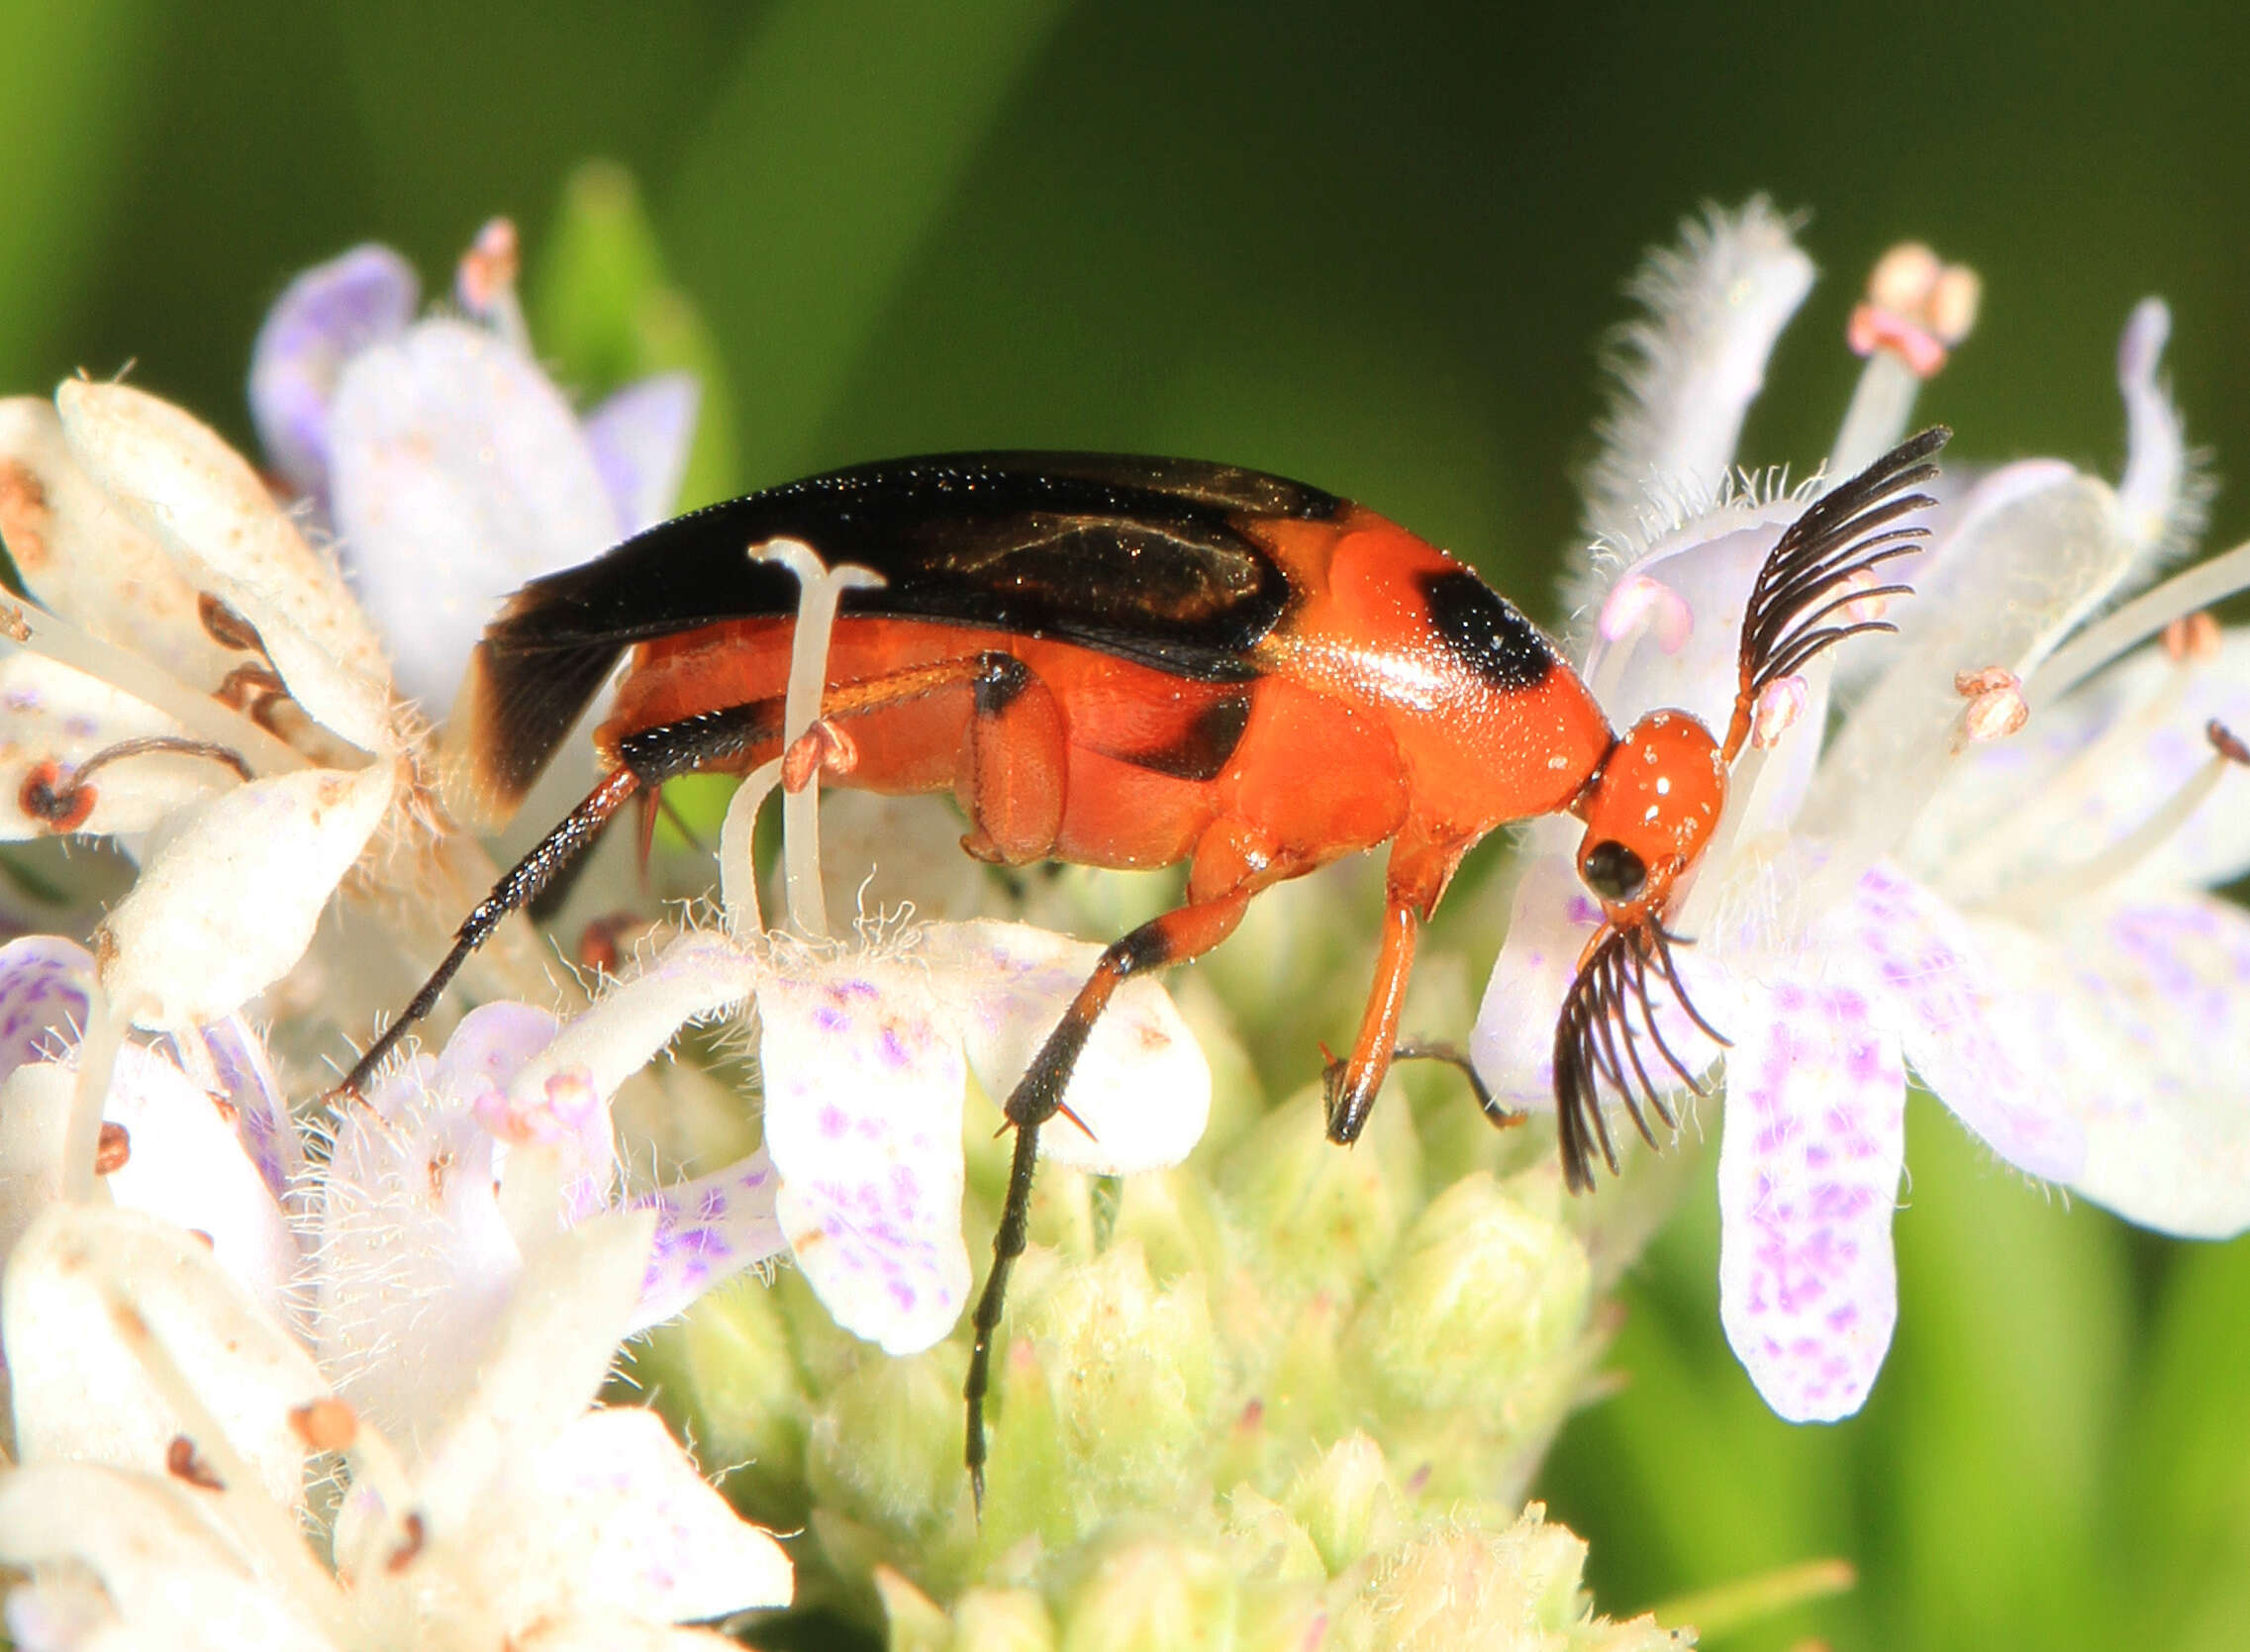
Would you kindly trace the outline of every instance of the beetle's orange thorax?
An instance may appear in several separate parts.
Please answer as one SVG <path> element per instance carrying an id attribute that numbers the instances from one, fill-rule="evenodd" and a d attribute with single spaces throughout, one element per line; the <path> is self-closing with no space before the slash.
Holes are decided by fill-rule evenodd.
<path id="1" fill-rule="evenodd" d="M 1336 522 L 1265 524 L 1260 536 L 1287 570 L 1297 601 L 1253 654 L 1260 665 L 1378 718 L 1396 741 L 1418 816 L 1432 836 L 1478 836 L 1500 824 L 1560 810 L 1574 799 L 1614 743 L 1612 727 L 1551 640 L 1465 565 L 1379 515 L 1355 506 Z"/>

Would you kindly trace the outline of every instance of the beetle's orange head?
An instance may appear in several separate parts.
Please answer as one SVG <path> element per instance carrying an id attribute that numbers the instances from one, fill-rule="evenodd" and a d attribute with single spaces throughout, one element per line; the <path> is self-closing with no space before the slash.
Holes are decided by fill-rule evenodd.
<path id="1" fill-rule="evenodd" d="M 1576 859 L 1581 878 L 1601 902 L 1611 924 L 1629 928 L 1657 916 L 1677 882 L 1697 862 L 1724 807 L 1727 773 L 1718 743 L 1699 720 L 1684 711 L 1658 711 L 1643 717 L 1612 750 L 1576 807 L 1587 827 Z"/>

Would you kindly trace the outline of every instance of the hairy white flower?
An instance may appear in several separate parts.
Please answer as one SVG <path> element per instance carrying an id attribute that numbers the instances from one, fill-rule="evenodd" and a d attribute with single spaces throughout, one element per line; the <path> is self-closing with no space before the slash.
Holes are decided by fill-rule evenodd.
<path id="1" fill-rule="evenodd" d="M 2200 522 L 2201 491 L 2156 370 L 2167 320 L 2152 301 L 2131 320 L 2118 357 L 2131 455 L 2119 490 L 2057 460 L 2027 460 L 1942 487 L 1924 549 L 1889 568 L 1917 591 L 1886 608 L 1898 634 L 1853 639 L 1759 713 L 1760 739 L 1736 768 L 1726 815 L 1694 887 L 1667 923 L 1696 942 L 1677 955 L 1682 985 L 1702 1017 L 1731 1040 L 1723 1052 L 1661 991 L 1654 1025 L 1690 1069 L 1725 1060 L 1727 1117 L 1720 1157 L 1722 1316 L 1735 1350 L 1776 1410 L 1795 1419 L 1832 1418 L 1858 1409 L 1887 1351 L 1897 1310 L 1889 1225 L 1901 1183 L 1907 1067 L 2007 1161 L 2169 1232 L 2223 1235 L 2250 1225 L 2250 1050 L 2236 1051 L 2250 980 L 2250 919 L 2197 890 L 2250 865 L 2243 814 L 2204 805 L 2224 766 L 2203 736 L 2205 722 L 2250 720 L 2241 646 L 2231 637 L 2176 663 L 2146 652 L 2066 697 L 2063 691 L 2172 619 L 2246 582 L 2245 552 L 2231 552 L 2090 627 L 2088 622 Z M 1802 261 L 1757 203 L 1739 218 L 1716 214 L 1662 262 L 1645 369 L 1628 378 L 1611 451 L 1590 482 L 1590 513 L 1614 521 L 1617 477 L 1657 474 L 1640 530 L 1598 556 L 1585 672 L 1613 718 L 1667 704 L 1721 720 L 1735 693 L 1738 621 L 1762 558 L 1820 486 L 1727 485 L 1722 469 L 1683 471 L 1643 441 L 1700 408 L 1731 434 L 1778 327 L 1772 305 L 1735 312 L 1688 300 L 1726 279 L 1744 291 L 1791 290 Z M 1557 827 L 1537 834 L 1475 1035 L 1475 1061 L 1495 1093 L 1527 1107 L 1550 1104 L 1554 1016 L 1599 918 Z M 1850 331 L 1869 364 L 1835 444 L 1834 473 L 1847 474 L 1899 439 L 1916 387 L 1967 330 L 1975 281 L 1908 247 L 1882 264 Z M 1701 489 L 1716 504 L 1676 514 Z"/>

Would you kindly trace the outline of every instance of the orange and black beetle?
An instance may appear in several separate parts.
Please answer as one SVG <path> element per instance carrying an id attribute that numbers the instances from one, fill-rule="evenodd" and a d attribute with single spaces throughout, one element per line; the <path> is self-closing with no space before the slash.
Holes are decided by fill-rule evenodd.
<path id="1" fill-rule="evenodd" d="M 882 575 L 882 587 L 845 593 L 832 635 L 822 719 L 848 728 L 853 760 L 841 783 L 897 794 L 951 789 L 967 818 L 966 851 L 997 863 L 1057 859 L 1115 868 L 1188 864 L 1185 902 L 1112 944 L 1005 1105 L 1017 1132 L 1010 1193 L 975 1320 L 967 1460 L 982 1481 L 981 1402 L 1008 1271 L 1024 1247 L 1038 1129 L 1062 1108 L 1073 1063 L 1115 987 L 1129 975 L 1199 956 L 1228 935 L 1259 889 L 1389 841 L 1386 908 L 1375 980 L 1350 1056 L 1330 1071 L 1329 1136 L 1354 1141 L 1392 1060 L 1417 934 L 1468 849 L 1500 825 L 1569 809 L 1588 823 L 1580 869 L 1611 921 L 1589 949 L 1557 1036 L 1564 1163 L 1574 1186 L 1588 1183 L 1595 1141 L 1609 1155 L 1598 1085 L 1663 1106 L 1633 1050 L 1632 1011 L 1683 1081 L 1650 1017 L 1645 968 L 1670 973 L 1664 903 L 1707 841 L 1759 691 L 1858 625 L 1830 622 L 1859 571 L 1906 549 L 1915 531 L 1886 526 L 1928 501 L 1910 493 L 1946 433 L 1930 431 L 1816 501 L 1780 539 L 1750 600 L 1734 723 L 1720 741 L 1686 713 L 1653 713 L 1621 739 L 1546 635 L 1467 566 L 1375 513 L 1309 486 L 1207 462 L 1054 453 L 963 454 L 872 464 L 812 478 L 684 516 L 515 594 L 478 647 L 453 721 L 472 788 L 496 814 L 516 805 L 629 648 L 633 657 L 597 742 L 611 773 L 470 915 L 439 971 L 344 1082 L 355 1091 L 503 916 L 533 899 L 628 800 L 689 770 L 744 771 L 779 754 L 797 591 L 793 576 L 744 552 L 781 536 Z"/>

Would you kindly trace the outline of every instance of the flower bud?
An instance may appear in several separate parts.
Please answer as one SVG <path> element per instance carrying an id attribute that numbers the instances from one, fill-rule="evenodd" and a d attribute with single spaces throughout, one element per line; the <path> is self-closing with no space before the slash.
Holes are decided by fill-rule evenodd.
<path id="1" fill-rule="evenodd" d="M 1381 1447 L 1364 1433 L 1357 1433 L 1335 1445 L 1290 1492 L 1283 1503 L 1310 1536 L 1330 1575 L 1337 1576 L 1369 1552 L 1396 1541 L 1401 1521 L 1397 1497 Z"/>
<path id="2" fill-rule="evenodd" d="M 802 1523 L 810 1506 L 805 1486 L 806 1441 L 811 1409 L 776 1294 L 761 1279 L 745 1278 L 702 1298 L 684 1318 L 653 1329 L 634 1358 L 636 1376 L 709 1463 L 736 1465 L 724 1486 L 731 1499 L 761 1521 L 785 1529 Z"/>
<path id="3" fill-rule="evenodd" d="M 907 1359 L 870 1357 L 832 1387 L 814 1417 L 807 1445 L 807 1481 L 817 1503 L 889 1533 L 911 1533 L 927 1548 L 941 1529 L 956 1525 L 965 1533 L 970 1517 L 970 1497 L 960 1455 L 960 1361 L 951 1345 Z"/>
<path id="4" fill-rule="evenodd" d="M 955 1603 L 952 1614 L 954 1629 L 952 1645 L 959 1652 L 1054 1652 L 1056 1640 L 1052 1619 L 1038 1594 L 1027 1590 L 978 1588 L 966 1591 Z"/>
<path id="5" fill-rule="evenodd" d="M 1062 1652 L 1172 1652 L 1181 1646 L 1222 1641 L 1238 1614 L 1236 1574 L 1217 1555 L 1170 1538 L 1139 1533 L 1121 1537 L 1098 1556 L 1064 1608 L 1061 1642 Z"/>
<path id="6" fill-rule="evenodd" d="M 1326 1139 L 1321 1087 L 1314 1085 L 1271 1114 L 1229 1153 L 1217 1176 L 1232 1210 L 1253 1229 L 1257 1259 L 1281 1303 L 1294 1293 L 1326 1290 L 1349 1301 L 1383 1268 L 1419 1197 L 1420 1154 L 1408 1110 L 1394 1094 L 1379 1098 L 1365 1134 L 1351 1150 L 1340 1151 Z"/>
<path id="7" fill-rule="evenodd" d="M 1358 1311 L 1344 1337 L 1344 1365 L 1366 1369 L 1385 1401 L 1420 1409 L 1494 1411 L 1513 1402 L 1527 1379 L 1568 1351 L 1585 1327 L 1591 1285 L 1587 1260 L 1581 1242 L 1558 1223 L 1510 1198 L 1489 1174 L 1477 1173 L 1453 1185 L 1424 1211 Z"/>

